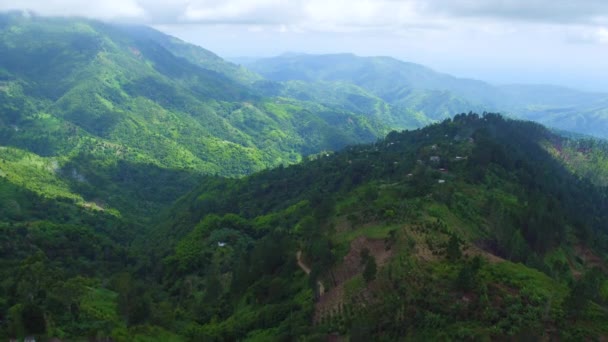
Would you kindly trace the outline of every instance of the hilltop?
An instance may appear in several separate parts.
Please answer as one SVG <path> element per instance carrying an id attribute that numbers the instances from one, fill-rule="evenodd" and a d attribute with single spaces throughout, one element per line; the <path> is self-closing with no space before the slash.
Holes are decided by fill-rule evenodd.
<path id="1" fill-rule="evenodd" d="M 354 146 L 292 166 L 266 171 L 238 180 L 208 179 L 178 203 L 148 241 L 157 253 L 151 260 L 164 260 L 163 265 L 146 262 L 146 273 L 161 275 L 178 308 L 200 314 L 190 324 L 189 339 L 278 339 L 288 336 L 325 336 L 333 334 L 391 340 L 403 335 L 413 339 L 514 338 L 596 338 L 606 335 L 607 237 L 604 225 L 608 188 L 594 184 L 600 177 L 585 178 L 580 158 L 579 164 L 565 163 L 570 158 L 556 158 L 555 152 L 578 154 L 586 143 L 563 138 L 534 123 L 507 120 L 498 115 L 463 114 L 423 129 L 391 134 L 374 144 Z M 597 147 L 594 153 L 606 156 L 606 150 Z"/>

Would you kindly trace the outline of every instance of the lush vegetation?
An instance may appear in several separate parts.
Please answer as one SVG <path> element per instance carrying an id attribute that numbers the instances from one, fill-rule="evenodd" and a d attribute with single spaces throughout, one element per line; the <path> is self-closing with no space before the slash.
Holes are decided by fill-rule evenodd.
<path id="1" fill-rule="evenodd" d="M 418 131 L 392 134 L 372 145 L 350 147 L 341 152 L 316 158 L 299 165 L 267 171 L 240 180 L 206 179 L 197 190 L 181 200 L 148 240 L 159 253 L 151 258 L 165 263 L 148 262 L 147 274 L 166 274 L 164 286 L 174 290 L 174 301 L 191 298 L 176 307 L 194 313 L 198 293 L 176 290 L 197 280 L 202 302 L 209 291 L 226 303 L 204 315 L 196 314 L 188 337 L 194 339 L 279 339 L 294 336 L 348 335 L 352 338 L 393 340 L 405 336 L 415 339 L 596 338 L 606 335 L 607 311 L 605 261 L 608 244 L 605 226 L 608 190 L 574 174 L 548 151 L 546 147 L 578 144 L 535 124 L 506 120 L 492 113 L 481 117 L 470 113 Z M 301 251 L 303 262 L 311 268 L 308 278 L 295 265 L 295 251 Z M 258 320 L 243 318 L 256 311 Z M 315 300 L 312 307 L 300 299 Z"/>
<path id="2" fill-rule="evenodd" d="M 149 29 L 115 26 L 87 20 L 71 19 L 28 18 L 17 15 L 3 15 L 0 36 L 0 104 L 3 114 L 0 120 L 0 145 L 25 149 L 41 156 L 71 156 L 87 153 L 110 164 L 119 159 L 134 163 L 148 163 L 171 169 L 190 169 L 200 173 L 239 176 L 273 166 L 298 162 L 302 156 L 325 150 L 334 150 L 349 144 L 372 140 L 387 131 L 386 126 L 378 120 L 343 110 L 334 109 L 318 104 L 277 97 L 271 98 L 263 97 L 246 85 L 259 77 L 208 52 Z"/>
<path id="3" fill-rule="evenodd" d="M 240 176 L 278 165 L 297 163 L 303 156 L 375 139 L 389 130 L 379 118 L 369 117 L 344 109 L 332 108 L 314 102 L 276 96 L 264 96 L 248 85 L 260 79 L 258 75 L 223 60 L 212 53 L 145 27 L 112 25 L 83 19 L 40 18 L 10 13 L 0 15 L 0 157 L 4 164 L 0 172 L 9 180 L 43 196 L 71 198 L 81 205 L 98 208 L 131 218 L 140 223 L 172 203 L 196 184 L 202 175 Z"/>
<path id="4" fill-rule="evenodd" d="M 536 124 L 507 120 L 495 114 L 463 114 L 421 130 L 390 134 L 372 145 L 351 146 L 339 152 L 312 157 L 298 165 L 273 169 L 240 179 L 204 177 L 196 189 L 178 201 L 152 229 L 126 227 L 121 218 L 110 213 L 79 206 L 77 200 L 43 198 L 3 179 L 3 231 L 2 334 L 71 337 L 111 336 L 118 340 L 148 339 L 191 340 L 242 340 L 321 339 L 332 334 L 377 340 L 412 339 L 499 339 L 504 338 L 593 339 L 608 335 L 606 256 L 608 249 L 608 235 L 605 229 L 608 189 L 577 173 L 552 153 L 559 147 L 587 144 L 563 138 Z"/>

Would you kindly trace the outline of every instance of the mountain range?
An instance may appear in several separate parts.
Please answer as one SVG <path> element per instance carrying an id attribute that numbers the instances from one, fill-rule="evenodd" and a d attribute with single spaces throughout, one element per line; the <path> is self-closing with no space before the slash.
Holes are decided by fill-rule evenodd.
<path id="1" fill-rule="evenodd" d="M 311 98 L 322 103 L 338 104 L 346 108 L 356 107 L 371 113 L 375 110 L 371 107 L 379 97 L 383 102 L 384 108 L 389 108 L 391 123 L 398 128 L 409 128 L 450 117 L 455 113 L 473 111 L 486 111 L 499 112 L 517 118 L 536 121 L 554 128 L 605 138 L 608 137 L 608 126 L 606 126 L 608 94 L 584 92 L 562 87 L 547 85 L 510 85 L 496 86 L 482 81 L 455 77 L 434 71 L 421 65 L 405 62 L 389 57 L 361 57 L 351 54 L 318 55 L 296 54 L 286 54 L 278 57 L 246 60 L 245 66 L 270 80 L 280 82 L 284 86 L 277 92 L 297 98 Z M 323 93 L 333 94 L 324 97 Z"/>

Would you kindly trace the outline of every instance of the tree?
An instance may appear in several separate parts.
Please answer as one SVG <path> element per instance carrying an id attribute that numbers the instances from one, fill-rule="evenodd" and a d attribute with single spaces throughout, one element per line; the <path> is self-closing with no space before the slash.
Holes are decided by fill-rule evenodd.
<path id="1" fill-rule="evenodd" d="M 24 307 L 21 315 L 24 329 L 26 333 L 31 334 L 40 335 L 46 333 L 46 322 L 42 308 L 36 305 L 29 304 Z"/>
<path id="2" fill-rule="evenodd" d="M 377 265 L 374 257 L 373 256 L 369 256 L 365 265 L 365 268 L 363 272 L 363 276 L 364 280 L 368 283 L 372 281 L 376 278 L 377 269 Z"/>
<path id="3" fill-rule="evenodd" d="M 588 271 L 578 280 L 571 284 L 570 294 L 569 294 L 564 303 L 567 311 L 569 315 L 576 320 L 589 304 L 589 301 L 600 300 L 601 287 L 605 280 L 605 277 L 600 269 L 595 268 Z"/>
<path id="4" fill-rule="evenodd" d="M 453 261 L 460 259 L 462 255 L 462 253 L 460 249 L 460 243 L 456 235 L 452 234 L 448 243 L 447 250 L 447 252 L 446 250 L 448 260 Z"/>
<path id="5" fill-rule="evenodd" d="M 365 265 L 367 262 L 370 256 L 370 252 L 368 248 L 364 247 L 360 252 L 360 263 L 361 265 Z"/>
<path id="6" fill-rule="evenodd" d="M 471 261 L 466 263 L 460 270 L 455 283 L 457 289 L 464 291 L 470 291 L 474 289 L 476 285 L 477 281 L 477 276 L 478 272 L 482 265 L 481 257 L 475 256 Z"/>
<path id="7" fill-rule="evenodd" d="M 303 218 L 299 223 L 297 227 L 298 232 L 307 240 L 313 239 L 315 237 L 320 233 L 318 228 L 319 226 L 315 220 L 312 216 L 308 215 Z"/>
<path id="8" fill-rule="evenodd" d="M 507 250 L 510 250 L 509 259 L 511 260 L 520 262 L 526 260 L 526 258 L 530 253 L 530 251 L 526 241 L 522 235 L 520 230 L 517 230 L 513 235 L 510 242 Z"/>
<path id="9" fill-rule="evenodd" d="M 114 277 L 113 281 L 113 287 L 118 293 L 117 303 L 118 305 L 118 311 L 129 326 L 135 325 L 143 322 L 149 317 L 151 300 L 149 294 L 145 293 L 145 288 L 136 282 L 132 275 L 127 272 L 122 272 Z"/>

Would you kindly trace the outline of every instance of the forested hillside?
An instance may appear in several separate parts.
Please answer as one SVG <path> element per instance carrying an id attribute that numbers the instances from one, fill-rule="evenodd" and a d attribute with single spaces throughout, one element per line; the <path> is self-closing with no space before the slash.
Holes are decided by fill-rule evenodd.
<path id="1" fill-rule="evenodd" d="M 376 340 L 415 339 L 599 339 L 608 335 L 608 279 L 606 275 L 608 190 L 602 182 L 602 172 L 587 171 L 607 154 L 600 144 L 563 138 L 534 123 L 507 120 L 495 114 L 463 114 L 423 129 L 391 134 L 373 144 L 351 146 L 339 152 L 322 154 L 296 165 L 268 170 L 240 179 L 205 176 L 195 190 L 178 201 L 153 228 L 125 235 L 116 216 L 80 208 L 70 201 L 36 201 L 34 193 L 24 191 L 4 181 L 4 222 L 2 302 L 2 336 L 38 335 L 68 337 L 112 336 L 115 340 L 151 339 L 178 340 L 286 340 L 296 337 L 315 340 L 335 336 Z M 590 157 L 570 157 L 577 153 Z"/>
<path id="2" fill-rule="evenodd" d="M 118 155 L 129 161 L 150 163 L 167 168 L 191 168 L 201 172 L 234 176 L 246 174 L 277 164 L 298 162 L 301 156 L 327 149 L 332 150 L 348 144 L 372 139 L 386 130 L 381 122 L 343 111 L 335 110 L 316 104 L 281 98 L 264 98 L 245 85 L 259 76 L 222 60 L 211 53 L 149 29 L 134 27 L 125 27 L 78 19 L 29 18 L 15 14 L 1 16 L 0 47 L 0 101 L 2 108 L 0 143 L 28 150 L 42 156 L 63 156 L 81 153 Z"/>
<path id="3" fill-rule="evenodd" d="M 380 119 L 315 103 L 280 97 L 265 97 L 249 85 L 262 77 L 243 68 L 227 62 L 210 52 L 146 27 L 117 25 L 82 19 L 46 18 L 10 13 L 0 15 L 0 155 L 3 161 L 2 174 L 9 181 L 44 196 L 73 198 L 81 205 L 98 207 L 140 221 L 170 204 L 195 185 L 202 174 L 216 174 L 224 176 L 240 176 L 278 165 L 298 162 L 303 156 L 375 139 L 389 129 Z"/>
<path id="4" fill-rule="evenodd" d="M 597 177 L 586 178 L 582 165 L 596 161 L 579 159 L 576 173 L 548 150 L 564 146 L 591 145 L 565 139 L 536 124 L 506 120 L 497 115 L 462 115 L 415 132 L 393 133 L 372 145 L 356 146 L 294 166 L 267 171 L 239 180 L 209 179 L 177 205 L 149 241 L 159 253 L 150 260 L 165 259 L 162 265 L 149 260 L 147 274 L 164 274 L 165 287 L 171 288 L 180 309 L 198 313 L 187 332 L 191 339 L 279 339 L 294 335 L 323 337 L 334 334 L 376 340 L 391 340 L 406 336 L 412 339 L 479 339 L 530 338 L 567 339 L 598 338 L 608 333 L 606 260 L 608 241 L 605 223 L 608 188 L 594 185 Z M 296 254 L 311 273 L 296 265 Z M 166 249 L 168 240 L 176 247 Z"/>

